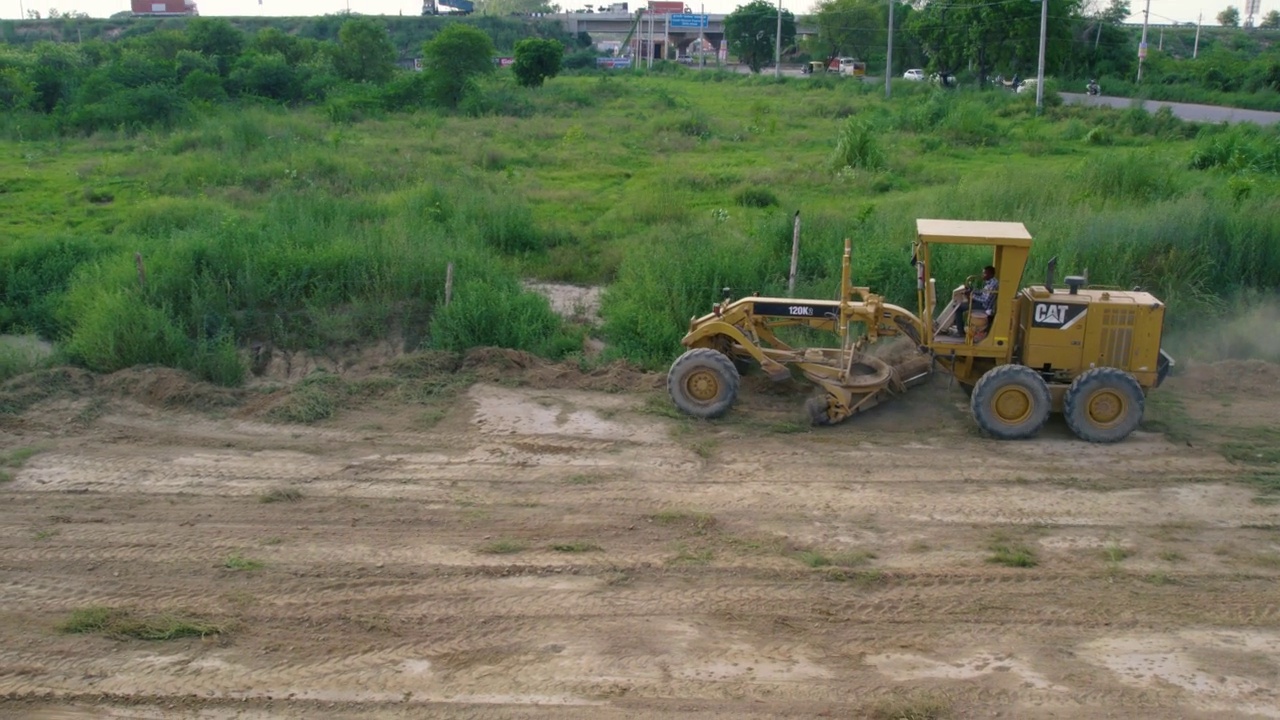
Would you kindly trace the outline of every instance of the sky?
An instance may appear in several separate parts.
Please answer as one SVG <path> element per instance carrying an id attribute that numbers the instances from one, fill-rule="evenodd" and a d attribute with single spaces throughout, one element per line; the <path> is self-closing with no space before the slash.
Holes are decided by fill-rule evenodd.
<path id="1" fill-rule="evenodd" d="M 346 10 L 368 15 L 416 15 L 421 13 L 421 0 L 260 0 L 229 0 L 196 0 L 201 16 L 297 16 L 329 14 Z M 20 18 L 24 9 L 36 9 L 44 16 L 51 7 L 64 12 L 77 11 L 86 13 L 92 17 L 105 17 L 130 8 L 130 0 L 0 0 L 0 18 Z M 1205 24 L 1214 24 L 1217 13 L 1229 5 L 1235 5 L 1243 12 L 1246 0 L 1150 0 L 1151 23 L 1195 22 L 1198 14 L 1203 13 Z M 695 1 L 709 13 L 728 13 L 747 0 L 685 0 L 696 13 Z M 784 8 L 798 14 L 808 13 L 815 4 L 814 0 L 781 0 Z M 1134 15 L 1129 19 L 1141 23 L 1145 0 L 1130 0 Z M 1280 0 L 1261 0 L 1261 15 L 1280 7 Z M 552 0 L 569 9 L 582 7 L 587 0 Z M 633 9 L 638 6 L 639 0 L 628 2 Z"/>

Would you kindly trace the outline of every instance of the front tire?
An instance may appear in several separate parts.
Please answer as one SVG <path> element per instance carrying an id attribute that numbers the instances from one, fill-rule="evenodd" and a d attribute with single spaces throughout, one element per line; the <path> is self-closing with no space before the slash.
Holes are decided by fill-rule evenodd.
<path id="1" fill-rule="evenodd" d="M 1090 370 L 1077 377 L 1066 392 L 1064 400 L 1064 415 L 1069 428 L 1080 438 L 1093 443 L 1113 443 L 1124 439 L 1137 428 L 1143 416 L 1145 400 L 1141 386 L 1131 374 L 1116 368 L 1103 367 Z"/>
<path id="2" fill-rule="evenodd" d="M 1046 421 L 1051 411 L 1052 401 L 1048 386 L 1040 375 L 1028 367 L 1014 364 L 1006 364 L 994 368 L 983 375 L 974 387 L 970 400 L 971 411 L 980 428 L 996 439 L 1009 440 L 1030 438 L 1037 434 Z"/>
<path id="3" fill-rule="evenodd" d="M 719 351 L 707 348 L 695 348 L 686 352 L 674 362 L 668 374 L 667 383 L 668 392 L 677 408 L 686 414 L 705 419 L 721 417 L 736 401 L 740 383 L 740 376 L 731 359 Z"/>

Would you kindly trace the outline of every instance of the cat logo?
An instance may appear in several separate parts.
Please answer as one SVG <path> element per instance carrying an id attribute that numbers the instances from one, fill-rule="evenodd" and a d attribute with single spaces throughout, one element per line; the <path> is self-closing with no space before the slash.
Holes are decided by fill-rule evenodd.
<path id="1" fill-rule="evenodd" d="M 1033 327 L 1067 329 L 1084 317 L 1087 306 L 1083 305 L 1076 305 L 1041 303 L 1036 303 L 1033 309 Z"/>

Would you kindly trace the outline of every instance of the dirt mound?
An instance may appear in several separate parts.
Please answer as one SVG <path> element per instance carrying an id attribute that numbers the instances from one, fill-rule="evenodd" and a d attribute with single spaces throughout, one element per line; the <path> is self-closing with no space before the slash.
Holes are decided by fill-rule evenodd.
<path id="1" fill-rule="evenodd" d="M 88 371 L 71 367 L 58 367 L 29 373 L 11 379 L 0 386 L 0 414 L 20 414 L 36 403 L 60 395 L 81 395 L 91 392 L 95 386 L 95 376 Z"/>
<path id="2" fill-rule="evenodd" d="M 1177 386 L 1188 392 L 1211 395 L 1244 393 L 1257 394 L 1274 394 L 1280 385 L 1280 365 L 1260 360 L 1225 360 L 1211 363 L 1191 363 L 1173 379 Z"/>
<path id="3" fill-rule="evenodd" d="M 138 367 L 123 370 L 101 377 L 99 383 L 100 389 L 150 405 L 169 408 L 201 408 L 224 407 L 236 405 L 242 401 L 244 392 L 216 386 L 197 380 L 185 372 L 165 367 Z"/>
<path id="4" fill-rule="evenodd" d="M 549 361 L 522 351 L 494 348 L 479 348 L 466 352 L 459 369 L 473 373 L 480 380 L 490 382 L 513 382 L 538 388 L 590 390 L 608 392 L 627 392 L 651 390 L 663 387 L 666 378 L 662 374 L 645 372 L 621 361 L 586 370 L 574 363 Z"/>

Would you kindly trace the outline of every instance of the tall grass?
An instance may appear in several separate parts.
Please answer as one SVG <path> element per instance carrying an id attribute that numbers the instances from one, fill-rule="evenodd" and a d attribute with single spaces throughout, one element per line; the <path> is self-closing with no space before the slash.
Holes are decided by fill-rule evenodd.
<path id="1" fill-rule="evenodd" d="M 494 110 L 479 117 L 376 114 L 338 123 L 323 113 L 252 108 L 194 118 L 170 132 L 104 134 L 83 140 L 16 145 L 0 188 L 25 202 L 11 205 L 14 237 L 0 244 L 0 333 L 31 332 L 61 342 L 66 357 L 102 372 L 145 362 L 182 367 L 217 382 L 236 383 L 245 373 L 238 351 L 255 342 L 290 348 L 322 348 L 386 336 L 452 350 L 493 343 L 553 355 L 578 349 L 581 339 L 517 282 L 526 275 L 606 284 L 603 333 L 613 354 L 656 369 L 674 358 L 691 315 L 706 313 L 728 285 L 735 295 L 784 292 L 795 210 L 803 215 L 797 296 L 834 298 L 844 238 L 853 240 L 854 280 L 909 308 L 916 300 L 908 250 L 917 217 L 1023 221 L 1036 239 L 1025 281 L 1039 281 L 1048 258 L 1057 254 L 1062 272 L 1087 272 L 1095 285 L 1149 288 L 1170 305 L 1170 323 L 1223 311 L 1233 295 L 1280 285 L 1280 155 L 1274 130 L 1202 128 L 1139 110 L 1051 107 L 1039 118 L 1026 97 L 901 85 L 887 104 L 864 84 L 827 78 L 779 81 L 677 71 L 663 78 L 623 74 L 557 78 L 537 93 L 495 82 L 484 90 L 489 101 L 517 104 L 519 112 Z M 954 286 L 992 260 L 987 249 L 945 248 L 934 257 L 940 287 Z M 453 301 L 442 307 L 446 267 L 456 268 Z"/>

